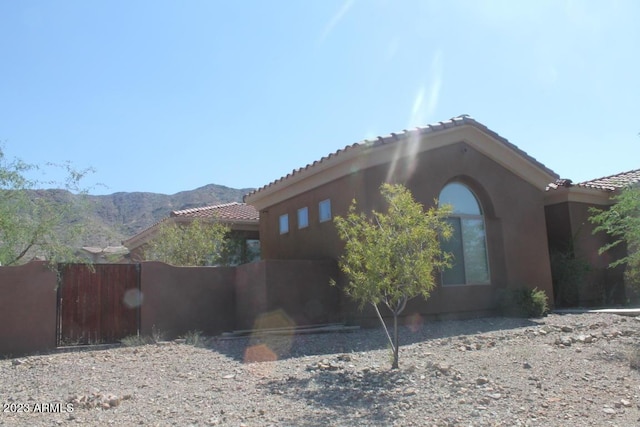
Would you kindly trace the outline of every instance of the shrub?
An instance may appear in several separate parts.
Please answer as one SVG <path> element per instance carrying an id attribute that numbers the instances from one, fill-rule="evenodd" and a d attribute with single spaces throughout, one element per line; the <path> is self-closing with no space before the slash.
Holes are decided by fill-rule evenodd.
<path id="1" fill-rule="evenodd" d="M 204 347 L 206 343 L 201 331 L 197 330 L 193 330 L 186 333 L 181 337 L 185 340 L 185 344 L 194 346 L 195 347 Z"/>
<path id="2" fill-rule="evenodd" d="M 548 302 L 548 298 L 545 292 L 536 288 L 532 289 L 521 287 L 523 288 L 517 288 L 504 290 L 500 299 L 500 308 L 503 314 L 507 316 L 524 317 L 541 317 L 548 313 L 549 309 Z"/>
<path id="3" fill-rule="evenodd" d="M 640 370 L 640 347 L 636 347 L 630 352 L 629 357 L 629 364 L 631 368 L 636 370 Z"/>
<path id="4" fill-rule="evenodd" d="M 134 335 L 128 336 L 124 338 L 119 342 L 126 347 L 139 346 L 157 343 L 164 340 L 164 334 L 153 325 L 152 328 L 152 332 L 151 336 Z"/>
<path id="5" fill-rule="evenodd" d="M 135 335 L 131 335 L 124 338 L 119 342 L 126 347 L 142 346 L 143 345 L 152 344 L 155 342 L 152 337 L 146 336 Z"/>

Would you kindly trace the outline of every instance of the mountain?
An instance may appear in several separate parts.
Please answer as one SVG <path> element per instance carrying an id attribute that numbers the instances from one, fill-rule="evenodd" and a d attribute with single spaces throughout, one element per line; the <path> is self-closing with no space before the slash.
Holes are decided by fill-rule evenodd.
<path id="1" fill-rule="evenodd" d="M 171 211 L 231 202 L 241 202 L 244 195 L 253 190 L 252 188 L 242 189 L 236 189 L 214 184 L 210 184 L 193 190 L 180 192 L 172 195 L 144 192 L 120 192 L 107 195 L 87 195 L 84 203 L 79 202 L 80 197 L 62 190 L 37 190 L 39 198 L 45 195 L 58 203 L 69 201 L 78 202 L 83 218 L 87 225 L 87 232 L 82 236 L 80 244 L 84 246 L 105 247 L 109 245 L 120 245 L 122 241 L 138 233 L 163 218 L 168 216 Z"/>

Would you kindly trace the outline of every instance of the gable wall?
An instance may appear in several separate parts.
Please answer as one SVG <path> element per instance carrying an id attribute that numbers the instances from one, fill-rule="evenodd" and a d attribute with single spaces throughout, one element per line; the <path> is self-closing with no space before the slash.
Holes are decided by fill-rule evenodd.
<path id="1" fill-rule="evenodd" d="M 318 223 L 318 201 L 331 198 L 333 215 L 345 215 L 352 199 L 357 198 L 360 208 L 383 210 L 378 187 L 384 181 L 404 183 L 411 190 L 415 198 L 426 206 L 430 206 L 445 184 L 455 179 L 463 181 L 477 194 L 485 209 L 492 284 L 486 292 L 479 291 L 478 286 L 462 286 L 441 288 L 432 295 L 433 303 L 428 311 L 450 311 L 471 310 L 478 307 L 489 308 L 494 302 L 494 289 L 507 286 L 528 286 L 546 290 L 551 299 L 552 292 L 543 202 L 543 189 L 538 189 L 463 142 L 461 142 L 400 159 L 395 165 L 385 164 L 358 171 L 269 207 L 261 212 L 260 229 L 263 259 L 336 259 L 343 249 L 332 222 Z M 309 228 L 298 230 L 296 210 L 304 205 L 309 207 Z M 278 218 L 284 213 L 289 213 L 289 234 L 279 235 Z M 444 298 L 447 293 L 456 296 Z"/>

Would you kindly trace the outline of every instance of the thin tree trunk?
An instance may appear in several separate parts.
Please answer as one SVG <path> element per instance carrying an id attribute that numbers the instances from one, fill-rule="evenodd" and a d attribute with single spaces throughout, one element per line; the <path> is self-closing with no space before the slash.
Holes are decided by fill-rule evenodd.
<path id="1" fill-rule="evenodd" d="M 399 369 L 399 345 L 398 322 L 398 314 L 394 312 L 394 333 L 393 358 L 392 369 Z"/>

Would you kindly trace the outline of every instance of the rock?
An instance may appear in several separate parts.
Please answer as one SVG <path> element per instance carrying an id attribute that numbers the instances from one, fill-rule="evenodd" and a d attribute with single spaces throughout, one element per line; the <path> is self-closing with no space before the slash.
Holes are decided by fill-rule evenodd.
<path id="1" fill-rule="evenodd" d="M 572 345 L 572 340 L 571 338 L 566 336 L 561 336 L 563 337 L 560 337 L 555 340 L 555 344 L 558 345 L 568 347 Z"/>
<path id="2" fill-rule="evenodd" d="M 403 394 L 405 396 L 412 396 L 417 394 L 417 390 L 416 389 L 412 387 L 407 387 L 409 388 L 404 389 Z"/>
<path id="3" fill-rule="evenodd" d="M 524 362 L 523 364 L 523 368 L 526 369 L 531 369 L 532 367 L 528 362 Z"/>
<path id="4" fill-rule="evenodd" d="M 25 363 L 25 361 L 20 359 L 14 359 L 12 360 L 12 364 L 13 366 L 17 366 L 21 365 Z"/>
<path id="5" fill-rule="evenodd" d="M 110 407 L 116 407 L 120 405 L 121 401 L 122 400 L 118 397 L 113 395 L 109 395 L 107 399 L 107 401 Z"/>
<path id="6" fill-rule="evenodd" d="M 445 375 L 447 375 L 450 373 L 451 369 L 451 365 L 447 364 L 436 364 L 434 367 L 441 373 Z"/>
<path id="7" fill-rule="evenodd" d="M 574 328 L 566 325 L 561 327 L 561 331 L 566 333 L 570 333 L 574 331 Z"/>
<path id="8" fill-rule="evenodd" d="M 625 399 L 621 399 L 620 402 L 621 405 L 625 407 L 631 407 L 631 402 L 629 400 Z"/>
<path id="9" fill-rule="evenodd" d="M 476 384 L 479 385 L 484 385 L 490 382 L 489 381 L 486 377 L 478 377 L 476 380 Z"/>
<path id="10" fill-rule="evenodd" d="M 492 398 L 490 399 L 498 400 L 502 398 L 502 394 L 500 393 L 491 393 L 493 394 L 488 394 L 488 397 Z"/>
<path id="11" fill-rule="evenodd" d="M 610 407 L 604 407 L 603 410 L 604 413 L 611 415 L 616 414 L 616 410 Z"/>

